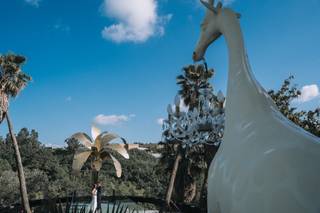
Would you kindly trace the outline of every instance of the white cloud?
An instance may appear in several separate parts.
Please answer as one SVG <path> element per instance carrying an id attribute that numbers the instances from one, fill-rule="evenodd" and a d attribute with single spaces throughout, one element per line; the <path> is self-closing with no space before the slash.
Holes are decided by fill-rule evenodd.
<path id="1" fill-rule="evenodd" d="M 318 86 L 315 84 L 311 84 L 313 85 L 307 85 L 303 86 L 301 90 L 301 94 L 296 100 L 296 101 L 301 103 L 305 102 L 310 101 L 320 96 L 320 94 Z"/>
<path id="2" fill-rule="evenodd" d="M 136 116 L 133 114 L 128 115 L 130 116 L 124 115 L 108 115 L 100 114 L 96 116 L 93 121 L 95 124 L 102 125 L 116 125 L 125 122 L 129 121 L 131 117 L 132 118 Z"/>
<path id="3" fill-rule="evenodd" d="M 102 31 L 102 37 L 108 40 L 111 40 L 118 43 L 125 42 L 144 42 L 149 38 L 156 35 L 160 36 L 164 35 L 165 31 L 164 27 L 167 22 L 169 22 L 172 17 L 172 14 L 168 14 L 160 17 L 157 13 L 157 4 L 156 0 L 130 0 L 132 1 L 124 0 L 104 0 L 102 11 L 105 16 L 115 19 L 117 23 L 105 27 Z"/>
<path id="4" fill-rule="evenodd" d="M 65 100 L 66 102 L 70 102 L 72 99 L 72 97 L 70 96 L 66 97 Z"/>
<path id="5" fill-rule="evenodd" d="M 59 23 L 55 23 L 57 24 L 53 25 L 53 29 L 57 31 L 60 31 L 68 33 L 70 32 L 70 26 Z"/>
<path id="6" fill-rule="evenodd" d="M 25 2 L 32 6 L 37 7 L 39 7 L 39 4 L 41 0 L 25 0 Z"/>
<path id="7" fill-rule="evenodd" d="M 164 120 L 166 119 L 163 118 L 159 118 L 156 120 L 157 124 L 162 125 Z"/>

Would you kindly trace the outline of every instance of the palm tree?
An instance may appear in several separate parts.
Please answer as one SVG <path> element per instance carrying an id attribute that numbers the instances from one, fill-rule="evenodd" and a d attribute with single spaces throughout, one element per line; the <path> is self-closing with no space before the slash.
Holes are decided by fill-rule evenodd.
<path id="1" fill-rule="evenodd" d="M 183 151 L 181 145 L 179 141 L 175 141 L 173 142 L 169 142 L 170 144 L 166 146 L 168 146 L 172 145 L 172 147 L 174 151 L 176 154 L 172 170 L 170 176 L 170 178 L 168 186 L 166 191 L 166 195 L 165 199 L 167 207 L 171 208 L 170 207 L 171 199 L 173 191 L 175 184 L 176 177 L 178 172 L 179 166 L 180 163 L 183 158 Z M 167 160 L 165 156 L 164 155 L 162 161 L 164 162 Z M 165 163 L 169 163 L 171 162 L 167 162 Z"/>
<path id="2" fill-rule="evenodd" d="M 170 207 L 172 193 L 175 192 L 174 195 L 174 201 L 188 203 L 192 202 L 196 195 L 196 189 L 195 176 L 200 174 L 204 163 L 203 162 L 201 154 L 198 149 L 202 146 L 197 145 L 187 148 L 183 147 L 178 141 L 174 142 L 172 141 L 167 144 L 162 154 L 161 163 L 166 167 L 166 171 L 170 171 L 170 178 L 166 193 L 166 206 Z"/>
<path id="3" fill-rule="evenodd" d="M 207 70 L 207 64 L 195 66 L 191 65 L 185 68 L 184 69 L 185 75 L 183 76 L 181 75 L 177 77 L 177 83 L 181 88 L 179 92 L 190 110 L 197 108 L 205 111 L 206 109 L 201 107 L 199 108 L 199 99 L 202 89 L 211 90 L 211 102 L 219 112 L 218 114 L 224 114 L 224 104 L 225 98 L 220 90 L 217 95 L 214 94 L 212 85 L 209 83 L 209 79 L 213 76 L 214 72 L 213 69 Z M 214 145 L 216 142 L 221 140 L 222 136 L 221 132 L 219 130 L 213 139 L 212 137 L 211 141 L 207 141 L 207 143 L 201 144 L 199 148 L 198 146 L 193 147 L 187 151 L 187 157 L 184 159 L 191 168 L 187 168 L 187 171 L 191 170 L 200 171 L 197 164 L 199 162 L 204 162 L 205 170 L 204 174 L 204 178 L 201 189 L 200 196 L 200 206 L 205 206 L 206 198 L 206 193 L 208 173 L 209 166 L 219 147 L 220 146 Z M 187 188 L 194 185 L 194 176 L 200 174 L 200 172 L 194 172 L 186 183 Z M 213 131 L 212 126 L 208 125 L 205 125 L 199 128 L 203 131 Z M 196 151 L 192 150 L 196 147 Z M 196 189 L 194 186 L 193 188 L 195 191 Z"/>
<path id="4" fill-rule="evenodd" d="M 200 64 L 201 65 L 190 65 L 186 67 L 183 68 L 184 74 L 185 75 L 180 75 L 176 77 L 177 83 L 181 88 L 178 92 L 181 96 L 184 101 L 184 105 L 189 106 L 190 111 L 191 110 L 197 107 L 198 107 L 200 92 L 201 89 L 212 89 L 212 88 L 211 84 L 207 81 L 213 76 L 215 70 L 211 69 L 207 70 L 205 66 Z"/>
<path id="5" fill-rule="evenodd" d="M 196 186 L 195 177 L 197 176 L 208 167 L 217 149 L 215 144 L 222 136 L 213 131 L 216 127 L 212 126 L 212 121 L 207 123 L 199 123 L 195 129 L 200 132 L 211 132 L 209 138 L 202 144 L 187 146 L 182 144 L 191 139 L 193 132 L 188 130 L 181 124 L 185 113 L 179 113 L 180 98 L 178 95 L 175 101 L 176 109 L 174 113 L 170 104 L 168 107 L 168 120 L 164 120 L 164 130 L 163 135 L 168 146 L 175 144 L 173 147 L 177 147 L 174 150 L 176 158 L 170 162 L 173 167 L 171 173 L 170 181 L 167 189 L 166 198 L 166 203 L 169 207 L 171 201 L 171 197 L 174 187 L 179 198 L 178 200 L 187 203 L 191 202 L 195 197 L 197 188 Z M 218 95 L 214 95 L 212 86 L 209 81 L 214 72 L 213 69 L 207 69 L 206 64 L 203 65 L 190 65 L 183 68 L 184 74 L 177 76 L 177 84 L 181 87 L 178 92 L 188 109 L 187 114 L 191 115 L 196 110 L 202 117 L 209 113 L 212 115 L 216 113 L 221 115 L 224 101 L 223 93 L 219 92 Z M 209 99 L 211 108 L 207 106 L 202 99 L 205 94 Z M 201 191 L 203 192 L 206 186 L 207 174 L 205 173 L 203 186 Z M 181 131 L 178 139 L 174 136 L 173 132 L 179 133 Z M 192 121 L 196 125 L 198 121 Z M 162 162 L 166 161 L 165 156 Z M 211 109 L 214 105 L 214 110 Z"/>
<path id="6" fill-rule="evenodd" d="M 93 181 L 95 184 L 98 180 L 98 173 L 102 166 L 102 162 L 108 159 L 112 160 L 115 168 L 117 177 L 121 177 L 122 171 L 121 165 L 119 161 L 109 152 L 112 151 L 116 151 L 125 158 L 129 160 L 129 155 L 127 151 L 130 147 L 130 145 L 126 143 L 125 139 L 120 137 L 115 134 L 106 132 L 102 132 L 96 127 L 92 125 L 91 133 L 92 139 L 85 133 L 80 132 L 73 135 L 70 137 L 75 139 L 81 143 L 83 147 L 78 149 L 75 154 L 73 160 L 72 169 L 75 173 L 79 173 L 82 167 L 87 160 L 90 156 L 94 159 L 92 163 Z M 111 144 L 110 142 L 116 138 L 120 138 L 124 144 Z"/>
<path id="7" fill-rule="evenodd" d="M 15 157 L 18 169 L 18 174 L 20 185 L 20 191 L 23 205 L 24 209 L 27 213 L 31 213 L 28 198 L 26 183 L 18 143 L 13 130 L 13 125 L 10 119 L 8 108 L 9 102 L 10 97 L 16 97 L 20 92 L 27 84 L 32 78 L 26 74 L 22 72 L 21 67 L 25 61 L 25 58 L 22 56 L 11 54 L 6 55 L 0 56 L 0 123 L 6 118 L 10 135 L 12 140 L 15 152 Z"/>

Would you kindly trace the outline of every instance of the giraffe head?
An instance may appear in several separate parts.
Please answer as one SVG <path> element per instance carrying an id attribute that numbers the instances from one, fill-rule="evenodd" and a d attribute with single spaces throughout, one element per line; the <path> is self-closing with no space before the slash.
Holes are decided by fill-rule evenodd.
<path id="1" fill-rule="evenodd" d="M 204 57 L 207 47 L 216 40 L 222 35 L 222 26 L 223 20 L 227 17 L 233 16 L 235 19 L 240 18 L 240 14 L 234 12 L 230 9 L 222 7 L 222 3 L 220 1 L 215 7 L 214 4 L 214 0 L 210 0 L 207 2 L 203 0 L 200 0 L 203 5 L 207 8 L 207 11 L 204 19 L 200 27 L 201 27 L 201 31 L 200 38 L 195 49 L 193 53 L 193 59 L 194 61 L 198 61 L 204 59 Z"/>

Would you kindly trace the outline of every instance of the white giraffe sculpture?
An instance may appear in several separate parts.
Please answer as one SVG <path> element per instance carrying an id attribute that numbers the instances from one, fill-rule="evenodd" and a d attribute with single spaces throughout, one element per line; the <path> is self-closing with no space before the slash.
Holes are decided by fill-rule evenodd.
<path id="1" fill-rule="evenodd" d="M 223 8 L 220 2 L 215 8 L 213 0 L 207 2 L 201 1 L 207 8 L 207 12 L 201 27 L 201 35 L 192 58 L 197 61 L 202 59 L 208 46 L 216 40 L 220 35 L 224 35 L 227 43 L 229 54 L 229 67 L 226 103 L 226 117 L 224 138 L 221 146 L 210 166 L 208 181 L 208 213 L 285 213 L 320 212 L 320 139 L 310 134 L 287 119 L 280 113 L 270 97 L 255 79 L 251 71 L 245 49 L 240 25 L 238 19 L 240 15 L 227 8 Z"/>

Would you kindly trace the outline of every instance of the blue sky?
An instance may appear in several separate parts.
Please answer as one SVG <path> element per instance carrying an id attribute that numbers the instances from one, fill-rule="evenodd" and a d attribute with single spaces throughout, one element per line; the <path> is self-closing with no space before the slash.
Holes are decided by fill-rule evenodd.
<path id="1" fill-rule="evenodd" d="M 99 122 L 102 129 L 115 132 L 126 138 L 130 142 L 158 142 L 161 138 L 161 126 L 157 123 L 157 119 L 166 117 L 166 105 L 172 102 L 178 88 L 175 84 L 175 77 L 181 73 L 181 68 L 185 65 L 193 63 L 191 57 L 195 45 L 198 39 L 200 23 L 204 15 L 204 8 L 195 0 L 82 0 L 74 1 L 52 0 L 2 0 L 0 17 L 2 21 L 0 37 L 0 53 L 11 51 L 27 56 L 28 61 L 22 69 L 33 77 L 33 81 L 20 95 L 17 99 L 12 101 L 10 109 L 16 132 L 23 127 L 39 131 L 41 141 L 47 144 L 63 145 L 66 138 L 78 131 L 90 132 L 91 123 L 95 120 Z M 313 108 L 320 105 L 320 99 L 317 91 L 320 84 L 320 12 L 320 0 L 311 0 L 304 2 L 297 0 L 285 0 L 281 1 L 271 0 L 258 1 L 246 0 L 227 0 L 225 4 L 242 14 L 241 23 L 247 49 L 253 72 L 260 83 L 267 89 L 277 89 L 285 78 L 292 74 L 296 77 L 295 81 L 301 87 L 306 86 L 304 99 L 296 104 L 301 108 Z M 212 82 L 216 91 L 221 90 L 225 92 L 227 72 L 227 53 L 224 39 L 220 38 L 208 51 L 206 56 L 208 64 L 216 70 L 216 74 Z M 3 123 L 0 128 L 0 135 L 5 135 L 8 131 Z"/>

